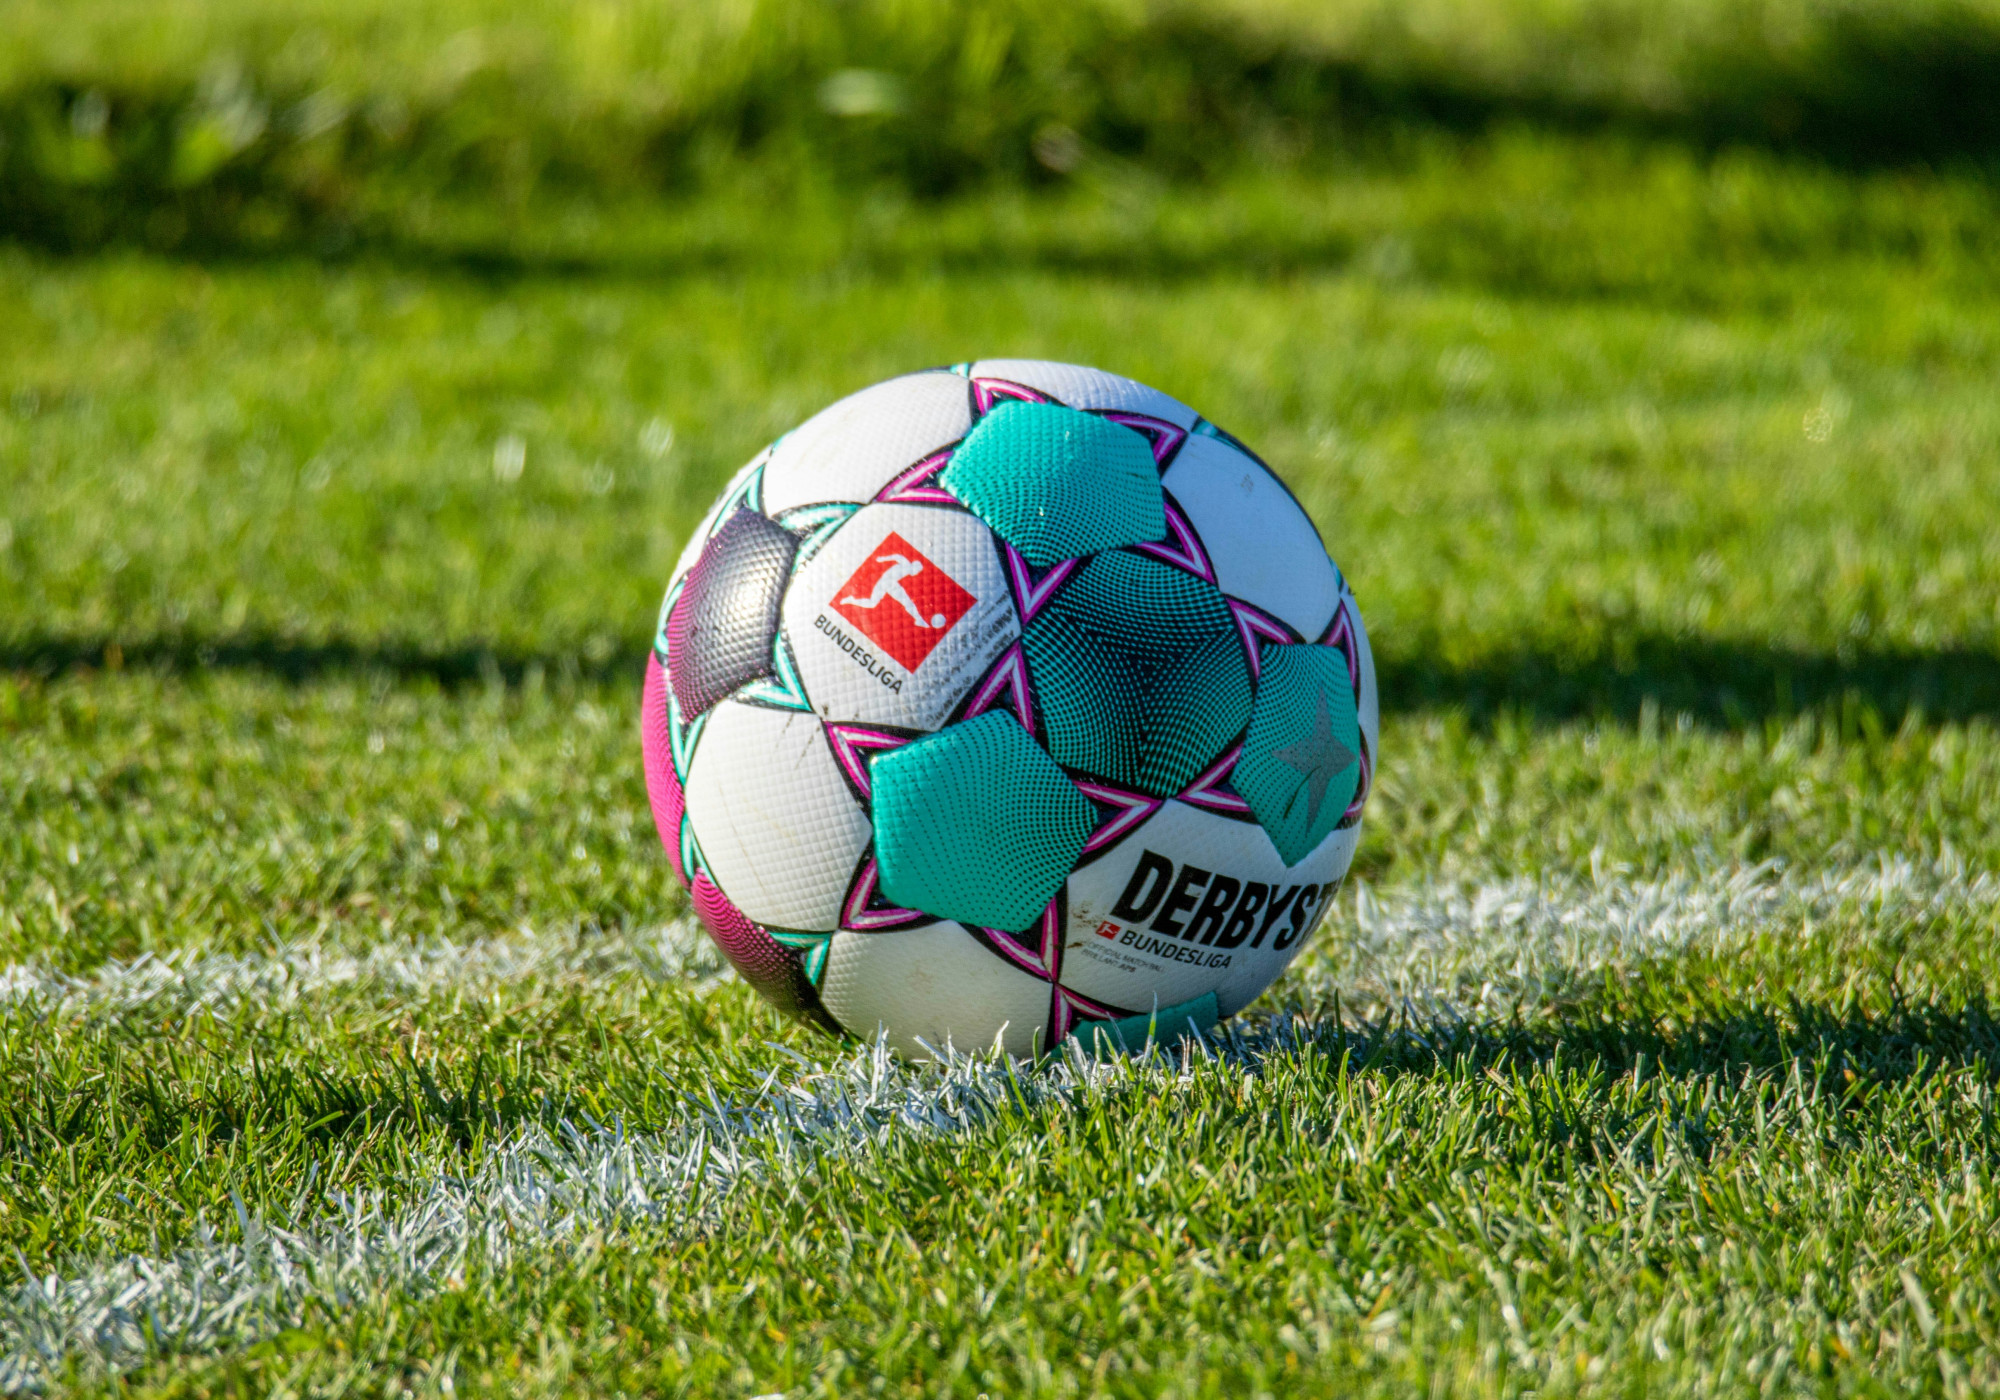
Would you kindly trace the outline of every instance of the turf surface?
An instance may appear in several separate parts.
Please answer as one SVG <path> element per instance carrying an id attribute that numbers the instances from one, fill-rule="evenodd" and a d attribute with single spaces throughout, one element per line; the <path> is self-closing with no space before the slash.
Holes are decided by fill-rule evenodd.
<path id="1" fill-rule="evenodd" d="M 1648 1392 L 1967 1393 L 2000 1387 L 1994 1064 L 2000 786 L 2000 423 L 1990 191 L 1970 178 L 1843 174 L 1754 158 L 1524 133 L 1422 143 L 1395 160 L 1183 191 L 1131 180 L 935 207 L 888 196 L 802 200 L 776 221 L 748 195 L 685 207 L 444 214 L 409 246 L 345 261 L 0 257 L 0 1247 L 19 1262 L 0 1299 L 0 1383 L 193 1394 L 235 1391 L 1119 1394 Z M 1266 451 L 1298 489 L 1359 592 L 1383 668 L 1383 765 L 1355 878 L 1302 963 L 1223 1041 L 1134 1060 L 906 1071 L 780 1022 L 691 942 L 646 810 L 635 739 L 639 663 L 677 543 L 730 468 L 822 401 L 891 372 L 988 352 L 1095 361 L 1159 383 Z"/>

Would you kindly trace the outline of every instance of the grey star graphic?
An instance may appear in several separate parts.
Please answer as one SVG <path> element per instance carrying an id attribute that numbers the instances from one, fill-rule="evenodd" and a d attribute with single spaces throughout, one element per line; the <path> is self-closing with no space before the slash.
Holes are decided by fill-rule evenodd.
<path id="1" fill-rule="evenodd" d="M 1309 828 L 1315 823 L 1331 780 L 1357 760 L 1357 754 L 1337 739 L 1332 730 L 1326 694 L 1322 688 L 1318 693 L 1314 728 L 1308 735 L 1291 746 L 1274 751 L 1274 757 L 1301 774 L 1309 802 L 1306 821 Z"/>

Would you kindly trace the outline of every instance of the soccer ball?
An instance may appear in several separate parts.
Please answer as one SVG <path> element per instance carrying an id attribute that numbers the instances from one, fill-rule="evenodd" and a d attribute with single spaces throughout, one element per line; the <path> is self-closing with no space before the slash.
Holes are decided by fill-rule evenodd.
<path id="1" fill-rule="evenodd" d="M 1371 655 L 1354 598 L 1299 503 L 1247 447 L 1163 393 L 1106 372 L 1058 363 L 992 359 L 894 378 L 837 402 L 773 444 L 738 473 L 685 548 L 666 593 L 643 691 L 642 733 L 649 794 L 660 836 L 697 913 L 742 977 L 782 1009 L 837 1032 L 886 1037 L 904 1055 L 990 1048 L 1031 1056 L 1074 1036 L 1132 1044 L 1209 1027 L 1252 1002 L 1296 956 L 1349 869 L 1375 761 L 1379 715 Z"/>

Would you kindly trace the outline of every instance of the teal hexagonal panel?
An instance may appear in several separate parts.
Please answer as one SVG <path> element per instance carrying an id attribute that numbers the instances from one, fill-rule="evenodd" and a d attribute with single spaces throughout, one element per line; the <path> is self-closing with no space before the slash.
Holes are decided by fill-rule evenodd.
<path id="1" fill-rule="evenodd" d="M 1167 531 L 1162 488 L 1150 445 L 1140 433 L 1097 416 L 1054 404 L 1005 401 L 981 418 L 959 445 L 938 480 L 1037 568 L 1119 546 L 1161 539 Z"/>
<path id="2" fill-rule="evenodd" d="M 1078 572 L 1024 630 L 1022 641 L 1052 755 L 1064 765 L 1155 796 L 1169 796 L 1184 789 L 1242 733 L 1252 710 L 1252 682 L 1243 646 L 1222 594 L 1214 586 L 1163 563 L 1120 551 L 1099 555 Z"/>
<path id="3" fill-rule="evenodd" d="M 1068 876 L 1095 825 L 1095 808 L 1010 713 L 992 711 L 878 755 L 870 765 L 874 830 L 882 893 L 893 903 L 937 916 L 1011 932 L 1034 924 Z"/>
<path id="4" fill-rule="evenodd" d="M 1244 748 L 1230 779 L 1288 866 L 1302 860 L 1333 830 L 1352 800 L 1359 780 L 1360 737 L 1354 696 L 1345 656 L 1335 648 L 1306 645 L 1265 646 L 1256 702 Z"/>

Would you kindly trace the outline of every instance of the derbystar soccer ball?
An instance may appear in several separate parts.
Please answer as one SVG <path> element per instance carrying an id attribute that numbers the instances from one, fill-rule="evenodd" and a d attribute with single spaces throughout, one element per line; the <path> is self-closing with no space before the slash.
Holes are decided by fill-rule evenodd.
<path id="1" fill-rule="evenodd" d="M 699 916 L 743 978 L 789 1013 L 917 1055 L 947 1047 L 1029 1055 L 1096 1030 L 1123 1044 L 1209 1026 L 1252 1002 L 1297 955 L 1349 868 L 1372 775 L 1379 715 L 1370 649 L 1352 595 L 1297 500 L 1249 449 L 1168 396 L 1110 373 L 1052 362 L 985 361 L 891 379 L 836 403 L 772 445 L 738 473 L 687 546 L 666 593 L 644 689 L 642 730 L 648 789 L 661 838 Z"/>

